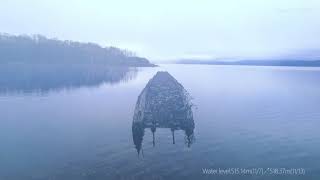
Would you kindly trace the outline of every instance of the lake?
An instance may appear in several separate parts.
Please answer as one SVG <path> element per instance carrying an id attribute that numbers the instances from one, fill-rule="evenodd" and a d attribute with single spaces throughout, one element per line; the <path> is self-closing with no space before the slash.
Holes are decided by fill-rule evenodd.
<path id="1" fill-rule="evenodd" d="M 75 72 L 65 80 L 67 72 L 51 71 L 49 83 L 43 75 L 29 75 L 35 71 L 24 73 L 20 79 L 18 74 L 8 70 L 1 75 L 0 102 L 0 139 L 1 143 L 0 154 L 0 180 L 42 180 L 46 179 L 69 180 L 85 180 L 89 179 L 106 180 L 135 180 L 222 179 L 315 179 L 320 177 L 320 68 L 292 67 L 234 66 L 204 65 L 160 65 L 159 67 L 149 68 L 122 69 L 117 75 L 111 75 L 120 70 L 101 73 L 94 71 L 77 76 Z M 168 71 L 188 92 L 192 98 L 194 125 L 194 141 L 188 147 L 185 134 L 182 130 L 175 131 L 175 144 L 172 143 L 171 129 L 161 128 L 156 129 L 154 145 L 151 129 L 145 128 L 142 144 L 142 152 L 138 154 L 133 141 L 132 124 L 135 107 L 138 97 L 148 82 L 159 71 Z M 212 174 L 203 172 L 210 169 Z M 25 77 L 30 77 L 26 82 Z M 220 171 L 217 175 L 215 170 Z"/>

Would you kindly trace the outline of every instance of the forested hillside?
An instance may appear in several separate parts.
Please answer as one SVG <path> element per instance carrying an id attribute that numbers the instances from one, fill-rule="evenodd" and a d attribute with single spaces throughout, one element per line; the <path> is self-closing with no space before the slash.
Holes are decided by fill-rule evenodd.
<path id="1" fill-rule="evenodd" d="M 100 45 L 92 43 L 83 43 L 71 41 L 65 41 L 54 39 L 49 39 L 40 35 L 28 36 L 24 35 L 16 36 L 5 34 L 0 34 L 0 63 L 11 64 L 51 64 L 76 65 L 79 64 L 111 65 L 132 66 L 154 66 L 145 58 L 137 57 L 134 53 L 127 50 L 123 50 L 115 47 L 101 47 Z"/>

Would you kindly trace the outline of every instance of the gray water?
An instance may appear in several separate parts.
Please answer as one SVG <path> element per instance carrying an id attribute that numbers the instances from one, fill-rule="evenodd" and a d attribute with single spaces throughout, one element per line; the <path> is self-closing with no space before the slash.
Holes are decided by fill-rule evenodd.
<path id="1" fill-rule="evenodd" d="M 84 179 L 113 180 L 135 179 L 139 180 L 214 179 L 316 179 L 320 177 L 320 72 L 320 68 L 286 67 L 224 66 L 190 65 L 164 65 L 156 68 L 140 68 L 122 79 L 112 83 L 102 79 L 93 83 L 86 82 L 82 87 L 79 83 L 74 87 L 60 85 L 56 88 L 47 85 L 45 91 L 38 87 L 33 91 L 20 89 L 14 90 L 10 88 L 0 94 L 0 180 L 43 179 L 80 180 Z M 134 110 L 138 96 L 155 73 L 161 70 L 167 71 L 182 84 L 192 97 L 195 105 L 193 112 L 195 127 L 194 132 L 195 140 L 190 147 L 186 146 L 183 131 L 176 131 L 176 144 L 171 143 L 171 131 L 167 129 L 157 129 L 155 136 L 155 147 L 153 147 L 151 130 L 146 129 L 142 145 L 143 154 L 138 155 L 133 143 L 131 129 Z M 231 175 L 203 174 L 205 169 L 252 168 L 302 168 L 306 172 L 297 175 L 243 174 Z"/>

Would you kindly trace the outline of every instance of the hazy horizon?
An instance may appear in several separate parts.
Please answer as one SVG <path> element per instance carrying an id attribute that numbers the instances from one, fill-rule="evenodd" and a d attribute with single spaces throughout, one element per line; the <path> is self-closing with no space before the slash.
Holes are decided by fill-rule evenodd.
<path id="1" fill-rule="evenodd" d="M 300 58 L 307 59 L 320 59 L 320 41 L 316 38 L 320 31 L 320 1 L 312 0 L 271 0 L 267 1 L 259 0 L 197 1 L 163 1 L 151 2 L 146 0 L 132 1 L 104 1 L 100 0 L 86 1 L 74 1 L 51 0 L 45 1 L 31 0 L 27 2 L 18 0 L 4 0 L 0 8 L 0 17 L 1 33 L 7 33 L 16 35 L 25 34 L 40 34 L 52 38 L 85 42 L 93 42 L 105 46 L 114 46 L 134 51 L 140 56 L 146 57 L 152 61 L 186 58 L 213 59 L 270 59 L 287 57 L 293 59 Z"/>
<path id="2" fill-rule="evenodd" d="M 271 178 L 275 180 L 307 180 L 320 178 L 320 39 L 320 0 L 130 0 L 0 0 L 0 143 L 0 180 L 218 180 L 263 180 Z"/>

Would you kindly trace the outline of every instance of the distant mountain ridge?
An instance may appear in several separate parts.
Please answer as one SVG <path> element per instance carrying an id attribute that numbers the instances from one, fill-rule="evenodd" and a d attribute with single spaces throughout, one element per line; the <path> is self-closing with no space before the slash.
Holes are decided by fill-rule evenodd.
<path id="1" fill-rule="evenodd" d="M 115 47 L 101 47 L 100 45 L 92 43 L 85 43 L 70 41 L 65 41 L 47 38 L 41 35 L 35 35 L 31 36 L 23 35 L 18 36 L 6 34 L 0 34 L 0 64 L 50 64 L 76 65 L 79 64 L 83 65 L 85 64 L 127 66 L 154 66 L 146 58 L 138 57 L 132 52 L 127 50 L 123 50 Z"/>
<path id="2" fill-rule="evenodd" d="M 231 61 L 227 61 L 205 60 L 185 59 L 183 60 L 179 60 L 174 63 L 179 64 L 198 64 L 217 65 L 240 65 L 259 66 L 295 66 L 314 67 L 320 67 L 320 60 L 245 60 Z"/>

